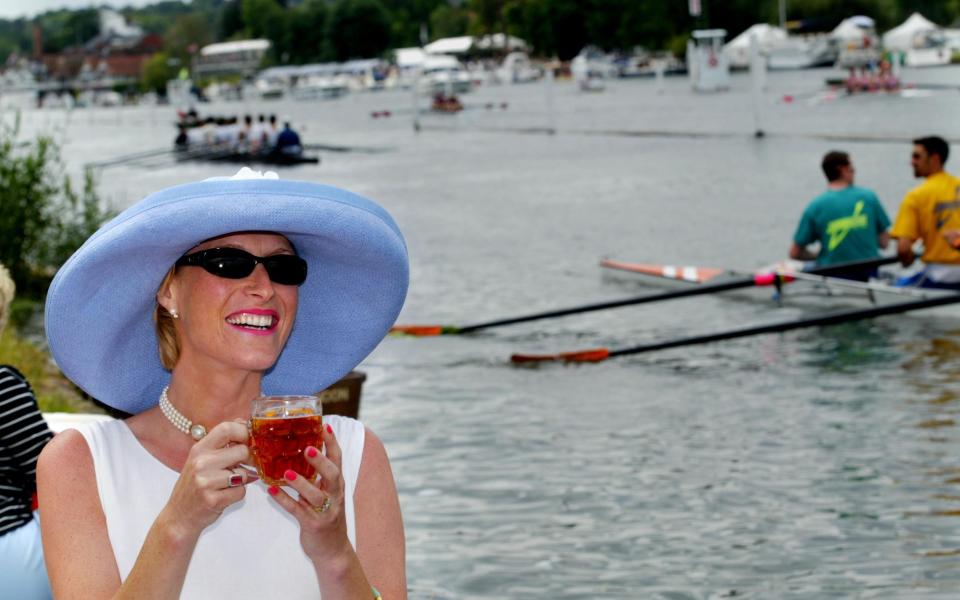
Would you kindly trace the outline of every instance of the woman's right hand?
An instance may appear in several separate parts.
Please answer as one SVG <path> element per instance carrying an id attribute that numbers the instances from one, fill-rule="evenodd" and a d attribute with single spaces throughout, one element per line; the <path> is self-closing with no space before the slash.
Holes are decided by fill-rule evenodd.
<path id="1" fill-rule="evenodd" d="M 218 518 L 226 508 L 244 498 L 246 485 L 257 480 L 257 475 L 240 465 L 250 460 L 247 425 L 241 421 L 231 421 L 218 424 L 191 448 L 165 509 L 171 518 L 170 522 L 183 536 L 197 536 Z"/>

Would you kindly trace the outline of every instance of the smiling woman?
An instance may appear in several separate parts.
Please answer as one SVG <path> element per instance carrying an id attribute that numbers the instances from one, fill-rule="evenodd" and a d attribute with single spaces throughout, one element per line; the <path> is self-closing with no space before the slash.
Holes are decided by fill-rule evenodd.
<path id="1" fill-rule="evenodd" d="M 408 273 L 405 242 L 391 217 L 374 203 L 337 188 L 247 175 L 243 178 L 217 179 L 171 188 L 148 197 L 101 228 L 59 271 L 47 296 L 46 325 L 50 349 L 64 373 L 96 399 L 134 416 L 126 420 L 91 424 L 59 434 L 40 458 L 38 481 L 44 543 L 54 595 L 97 598 L 125 594 L 175 598 L 246 597 L 375 597 L 374 585 L 391 598 L 406 598 L 404 535 L 397 494 L 386 452 L 376 436 L 352 419 L 327 415 L 320 437 L 299 451 L 318 476 L 316 481 L 290 469 L 284 475 L 286 489 L 260 484 L 251 469 L 248 430 L 252 399 L 262 394 L 302 394 L 325 388 L 348 373 L 380 342 L 397 316 L 406 292 Z"/>

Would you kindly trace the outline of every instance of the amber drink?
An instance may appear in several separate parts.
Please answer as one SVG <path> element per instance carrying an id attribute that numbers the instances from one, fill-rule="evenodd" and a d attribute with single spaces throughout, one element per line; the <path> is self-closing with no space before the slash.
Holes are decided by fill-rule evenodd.
<path id="1" fill-rule="evenodd" d="M 312 396 L 261 396 L 253 400 L 250 427 L 250 447 L 260 478 L 266 483 L 272 485 L 285 485 L 289 483 L 283 478 L 286 470 L 292 470 L 311 481 L 316 480 L 316 471 L 307 461 L 304 455 L 307 446 L 322 447 L 322 406 L 319 398 Z"/>

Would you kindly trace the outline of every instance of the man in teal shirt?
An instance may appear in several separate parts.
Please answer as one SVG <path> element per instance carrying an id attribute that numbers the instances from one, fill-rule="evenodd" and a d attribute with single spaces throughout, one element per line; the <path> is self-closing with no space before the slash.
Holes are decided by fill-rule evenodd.
<path id="1" fill-rule="evenodd" d="M 828 182 L 828 190 L 813 200 L 804 211 L 794 236 L 789 255 L 791 259 L 808 261 L 815 260 L 817 265 L 827 265 L 872 259 L 879 256 L 879 251 L 888 245 L 890 220 L 874 192 L 854 185 L 854 168 L 847 153 L 834 151 L 825 154 L 821 165 Z M 819 252 L 811 251 L 806 247 L 819 241 Z M 866 279 L 868 274 L 851 274 L 851 278 Z"/>

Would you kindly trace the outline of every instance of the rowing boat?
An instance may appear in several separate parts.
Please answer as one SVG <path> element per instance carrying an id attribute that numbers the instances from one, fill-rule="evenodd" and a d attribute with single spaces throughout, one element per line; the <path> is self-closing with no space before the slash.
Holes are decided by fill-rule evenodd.
<path id="1" fill-rule="evenodd" d="M 287 166 L 299 164 L 316 164 L 320 162 L 319 156 L 312 156 L 301 154 L 286 154 L 278 152 L 260 153 L 243 152 L 234 150 L 212 149 L 183 149 L 177 148 L 174 153 L 177 161 L 190 160 L 225 162 L 248 164 L 264 164 L 282 166 Z"/>
<path id="2" fill-rule="evenodd" d="M 806 264 L 799 261 L 782 261 L 760 269 L 753 273 L 733 269 L 693 266 L 680 266 L 629 262 L 605 259 L 600 262 L 606 277 L 629 280 L 651 287 L 678 289 L 717 284 L 765 274 L 773 276 L 768 286 L 757 285 L 730 291 L 729 295 L 738 298 L 820 310 L 835 306 L 884 306 L 907 301 L 928 299 L 956 295 L 955 291 L 897 286 L 893 284 L 897 274 L 891 271 L 881 272 L 880 277 L 864 282 L 809 273 L 805 270 Z M 943 314 L 960 315 L 954 306 L 941 308 Z"/>

